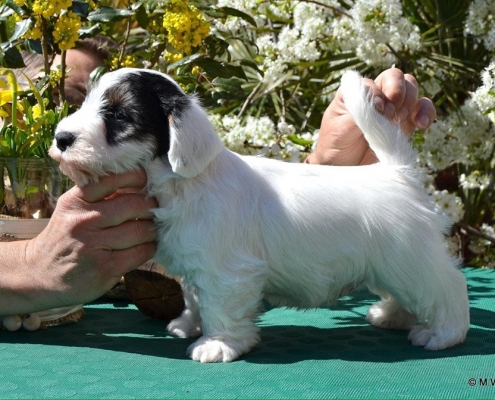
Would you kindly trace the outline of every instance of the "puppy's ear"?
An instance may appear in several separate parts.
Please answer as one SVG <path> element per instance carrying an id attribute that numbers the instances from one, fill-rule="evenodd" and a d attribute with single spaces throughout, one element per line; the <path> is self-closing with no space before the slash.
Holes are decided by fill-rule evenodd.
<path id="1" fill-rule="evenodd" d="M 168 158 L 172 168 L 173 172 L 183 177 L 190 178 L 195 176 L 202 172 L 224 147 L 220 139 L 216 133 L 206 113 L 196 101 L 194 98 L 190 98 L 189 104 L 182 109 L 179 115 L 173 115 L 170 120 L 170 147 L 168 153 Z"/>

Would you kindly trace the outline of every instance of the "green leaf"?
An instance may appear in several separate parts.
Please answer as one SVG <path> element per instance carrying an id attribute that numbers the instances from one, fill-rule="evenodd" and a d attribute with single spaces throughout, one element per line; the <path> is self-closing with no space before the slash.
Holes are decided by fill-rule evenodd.
<path id="1" fill-rule="evenodd" d="M 313 141 L 301 138 L 295 134 L 293 134 L 288 136 L 288 139 L 295 144 L 302 145 L 300 146 L 308 147 L 312 145 L 313 143 Z"/>
<path id="2" fill-rule="evenodd" d="M 93 11 L 88 14 L 88 20 L 92 22 L 111 22 L 120 20 L 133 15 L 134 14 L 131 10 L 123 9 L 116 9 L 112 7 L 103 6 L 96 9 L 98 10 Z"/>
<path id="3" fill-rule="evenodd" d="M 196 64 L 204 70 L 209 76 L 214 77 L 233 78 L 231 77 L 236 76 L 227 68 L 225 64 L 208 58 L 196 60 Z"/>
<path id="4" fill-rule="evenodd" d="M 260 71 L 258 64 L 251 60 L 245 59 L 240 60 L 240 62 L 242 66 L 250 67 L 251 68 L 262 75 L 263 77 L 264 73 L 261 69 Z"/>
<path id="5" fill-rule="evenodd" d="M 79 38 L 79 39 L 83 39 L 91 37 L 93 37 L 99 33 L 101 33 L 102 29 L 101 24 L 97 23 L 95 24 L 90 26 L 86 26 L 81 28 L 78 30 Z"/>
<path id="6" fill-rule="evenodd" d="M 71 10 L 76 14 L 82 17 L 86 17 L 88 13 L 89 7 L 89 2 L 85 1 L 77 0 L 73 0 Z"/>
<path id="7" fill-rule="evenodd" d="M 140 27 L 144 29 L 148 26 L 150 19 L 145 7 L 143 6 L 138 8 L 137 7 L 136 18 L 136 19 Z"/>
<path id="8" fill-rule="evenodd" d="M 252 16 L 246 13 L 234 8 L 230 7 L 221 7 L 220 9 L 225 12 L 226 15 L 234 16 L 242 19 L 248 22 L 255 27 L 257 27 L 257 26 L 256 22 Z"/>
<path id="9" fill-rule="evenodd" d="M 3 66 L 9 68 L 21 68 L 25 67 L 25 63 L 24 62 L 21 54 L 17 48 L 13 47 L 4 52 L 4 57 L 2 63 Z"/>
<path id="10" fill-rule="evenodd" d="M 12 0 L 7 0 L 5 3 L 5 5 L 11 9 L 17 14 L 22 17 L 25 13 L 23 9 L 16 3 Z"/>
<path id="11" fill-rule="evenodd" d="M 237 92 L 242 91 L 241 82 L 239 79 L 235 78 L 227 79 L 219 77 L 215 77 L 212 81 L 215 87 L 220 88 L 228 92 Z"/>
<path id="12" fill-rule="evenodd" d="M 205 55 L 203 54 L 197 53 L 199 54 L 194 54 L 190 56 L 185 57 L 178 61 L 174 63 L 167 66 L 167 72 L 169 72 L 177 68 L 194 63 L 199 60 L 205 57 Z"/>
<path id="13" fill-rule="evenodd" d="M 29 19 L 25 19 L 20 22 L 16 22 L 14 26 L 14 31 L 10 38 L 8 42 L 2 44 L 2 49 L 5 51 L 10 48 L 16 45 L 18 40 L 28 31 L 31 26 L 32 21 Z"/>

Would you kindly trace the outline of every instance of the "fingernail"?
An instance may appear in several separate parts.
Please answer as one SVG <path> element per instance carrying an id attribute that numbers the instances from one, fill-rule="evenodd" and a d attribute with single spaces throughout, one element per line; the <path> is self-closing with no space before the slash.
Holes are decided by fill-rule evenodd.
<path id="1" fill-rule="evenodd" d="M 409 113 L 406 108 L 401 108 L 397 114 L 398 123 L 403 124 L 407 121 L 409 114 Z"/>
<path id="2" fill-rule="evenodd" d="M 422 116 L 417 119 L 417 123 L 419 128 L 424 129 L 428 126 L 429 122 L 429 118 L 425 115 Z"/>
<path id="3" fill-rule="evenodd" d="M 383 112 L 385 107 L 383 99 L 380 98 L 375 96 L 373 99 L 373 101 L 374 105 L 378 112 L 382 113 Z"/>
<path id="4" fill-rule="evenodd" d="M 387 118 L 391 120 L 394 118 L 396 112 L 396 108 L 392 103 L 388 103 L 385 105 L 385 109 L 383 113 Z"/>

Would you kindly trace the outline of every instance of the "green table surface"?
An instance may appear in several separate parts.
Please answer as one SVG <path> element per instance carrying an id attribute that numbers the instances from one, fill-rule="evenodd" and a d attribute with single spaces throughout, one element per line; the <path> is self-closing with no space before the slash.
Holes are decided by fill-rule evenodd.
<path id="1" fill-rule="evenodd" d="M 377 299 L 364 290 L 343 298 L 332 308 L 302 311 L 282 308 L 268 310 L 258 318 L 262 341 L 251 353 L 232 363 L 204 364 L 192 361 L 186 357 L 186 349 L 193 340 L 175 338 L 166 333 L 164 323 L 144 317 L 133 305 L 122 303 L 96 303 L 85 306 L 86 314 L 80 322 L 33 332 L 0 332 L 0 398 L 277 398 L 495 398 L 495 270 L 463 268 L 468 281 L 471 307 L 471 328 L 465 343 L 449 350 L 433 352 L 414 347 L 407 341 L 407 332 L 381 329 L 370 326 L 364 319 L 368 307 Z"/>

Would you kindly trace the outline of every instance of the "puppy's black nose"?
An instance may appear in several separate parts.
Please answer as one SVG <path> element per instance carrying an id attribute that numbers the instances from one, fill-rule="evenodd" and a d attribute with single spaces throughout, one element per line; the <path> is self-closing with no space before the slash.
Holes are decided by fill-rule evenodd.
<path id="1" fill-rule="evenodd" d="M 63 132 L 58 132 L 55 136 L 55 138 L 57 142 L 57 147 L 62 151 L 64 151 L 73 144 L 76 138 L 72 133 L 65 131 L 61 131 Z"/>

